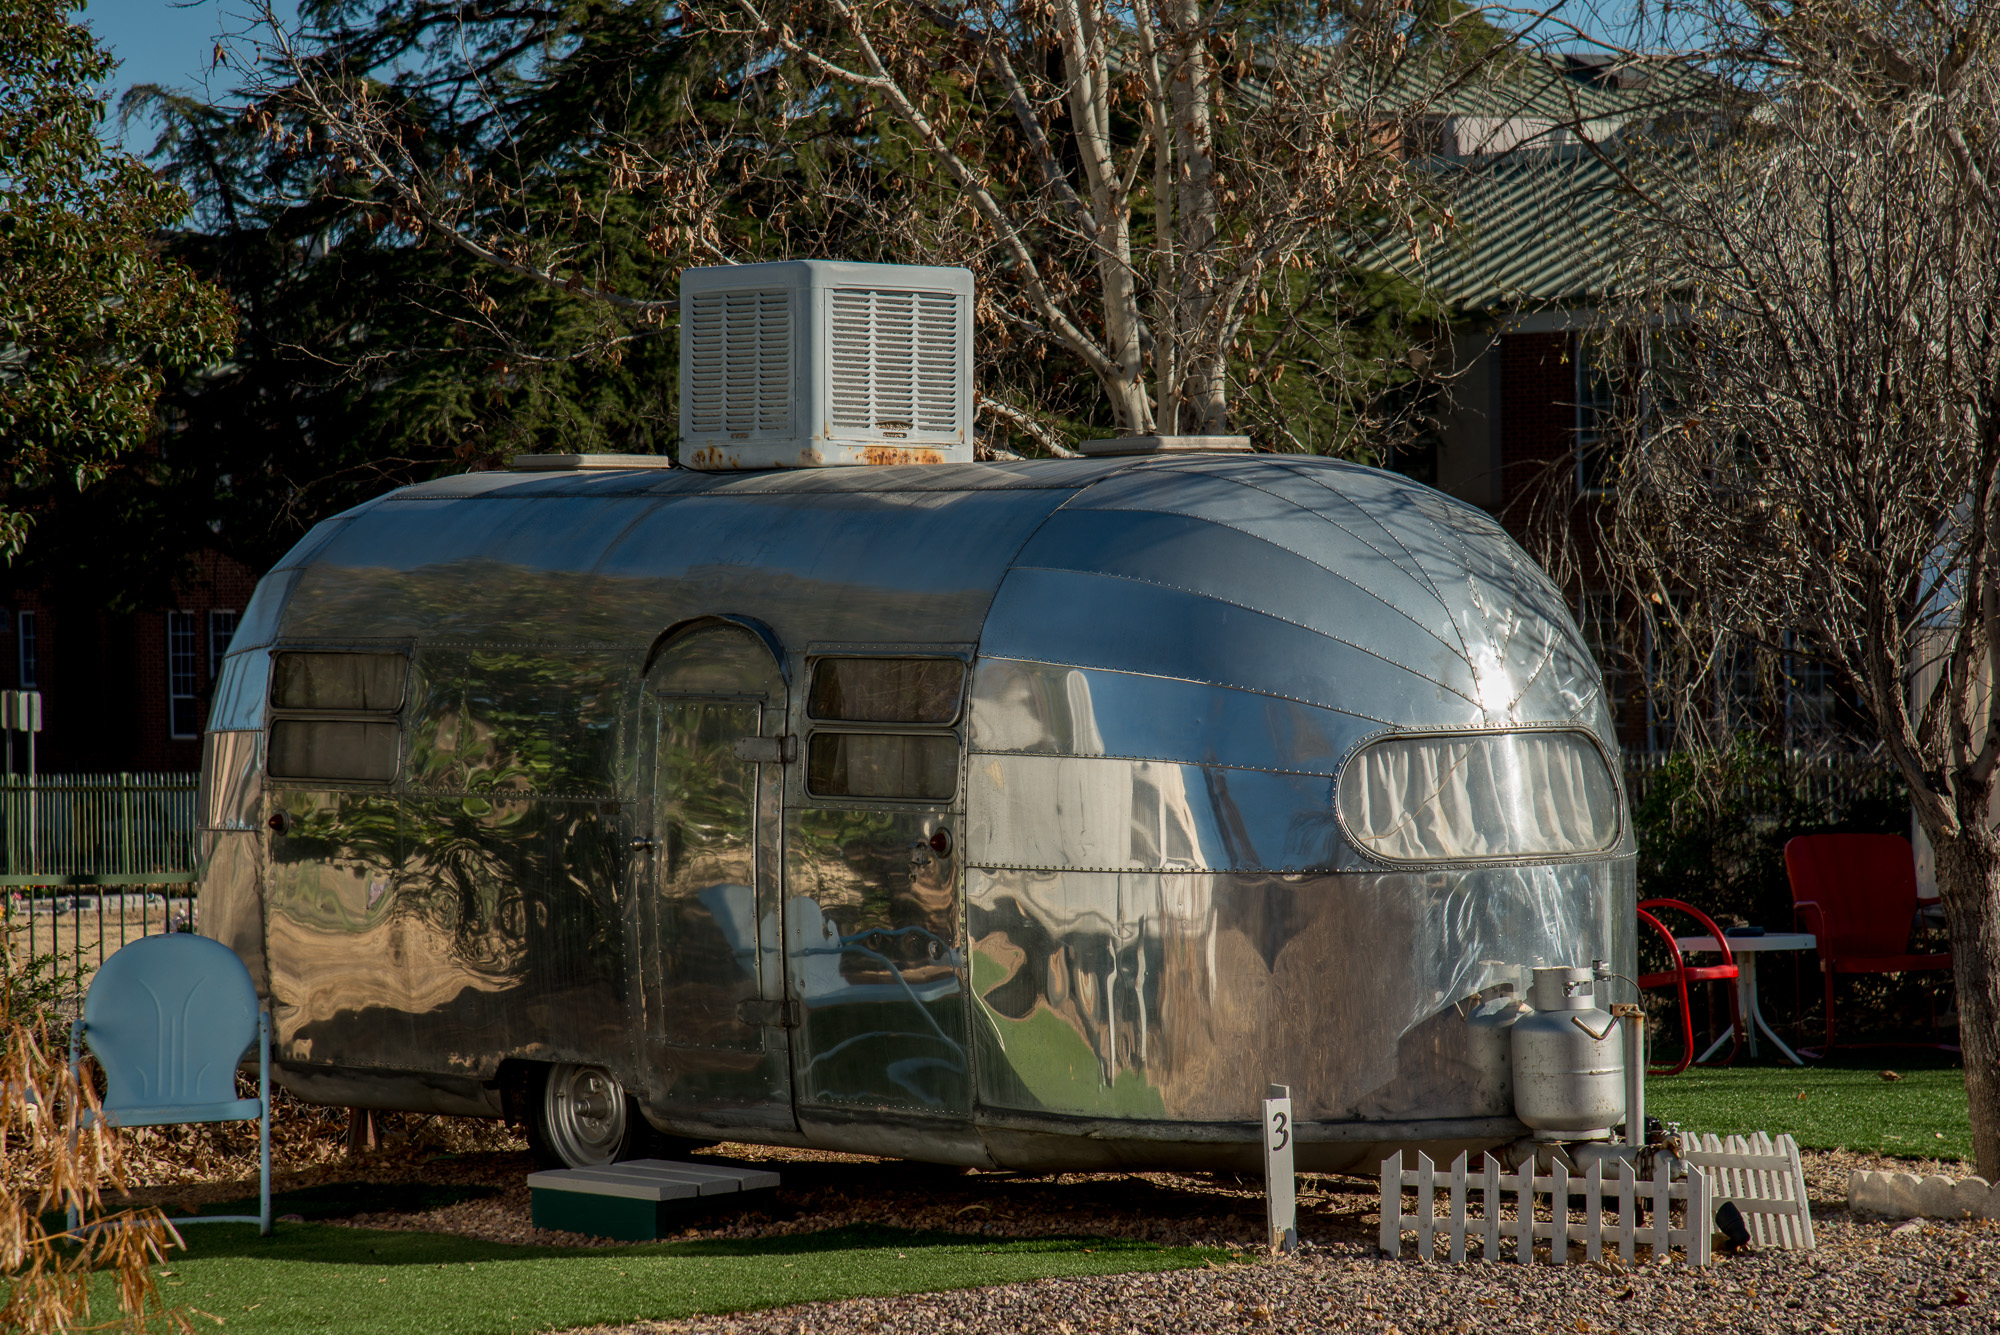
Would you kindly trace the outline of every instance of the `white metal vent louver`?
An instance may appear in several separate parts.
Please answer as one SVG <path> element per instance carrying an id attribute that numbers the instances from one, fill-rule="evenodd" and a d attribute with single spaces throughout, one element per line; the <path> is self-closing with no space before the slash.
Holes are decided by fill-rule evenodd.
<path id="1" fill-rule="evenodd" d="M 695 468 L 718 469 L 970 461 L 971 455 L 972 281 L 966 269 L 812 261 L 687 269 L 682 275 L 680 462 Z"/>
<path id="2" fill-rule="evenodd" d="M 789 433 L 791 426 L 792 360 L 792 293 L 782 290 L 698 293 L 691 298 L 689 316 L 688 354 L 690 363 L 689 420 L 696 433 Z"/>
<path id="3" fill-rule="evenodd" d="M 837 427 L 894 431 L 951 432 L 958 428 L 959 300 L 956 293 L 837 287 L 831 293 L 831 421 Z"/>

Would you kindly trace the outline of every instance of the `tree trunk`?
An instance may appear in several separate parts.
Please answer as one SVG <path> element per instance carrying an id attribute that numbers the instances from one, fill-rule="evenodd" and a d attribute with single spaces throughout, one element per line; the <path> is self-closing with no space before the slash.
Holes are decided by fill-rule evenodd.
<path id="1" fill-rule="evenodd" d="M 1143 325 L 1130 242 L 1130 207 L 1113 152 L 1111 116 L 1113 70 L 1106 49 L 1106 19 L 1097 0 L 1062 0 L 1060 29 L 1068 87 L 1067 100 L 1075 142 L 1089 188 L 1106 348 L 1111 364 L 1111 375 L 1099 373 L 1119 427 L 1130 435 L 1149 434 L 1153 429 L 1153 413 L 1143 386 Z"/>
<path id="2" fill-rule="evenodd" d="M 1184 312 L 1177 322 L 1181 329 L 1205 335 L 1185 357 L 1185 414 L 1200 434 L 1222 434 L 1226 428 L 1226 348 L 1213 344 L 1224 324 L 1216 310 L 1216 244 L 1218 220 L 1210 102 L 1211 73 L 1206 15 L 1198 0 L 1170 0 L 1162 9 L 1170 24 L 1173 57 L 1168 82 L 1175 160 L 1181 165 L 1174 214 L 1181 260 L 1181 296 Z"/>
<path id="3" fill-rule="evenodd" d="M 1986 832 L 1983 809 L 1962 825 L 1963 833 L 1943 837 L 1932 832 L 1939 888 L 1948 920 L 1959 1015 L 1959 1029 L 1977 1173 L 1990 1181 L 2000 1180 L 2000 841 Z"/>

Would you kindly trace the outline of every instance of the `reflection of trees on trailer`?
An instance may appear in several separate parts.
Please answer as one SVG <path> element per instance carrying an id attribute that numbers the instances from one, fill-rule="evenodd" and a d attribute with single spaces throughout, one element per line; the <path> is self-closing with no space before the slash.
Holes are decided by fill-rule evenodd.
<path id="1" fill-rule="evenodd" d="M 1597 675 L 1554 588 L 1486 516 L 1397 477 L 1321 459 L 1192 457 L 741 474 L 648 470 L 473 475 L 400 491 L 321 526 L 265 581 L 227 660 L 207 744 L 203 930 L 238 948 L 273 998 L 281 1080 L 311 1100 L 527 1117 L 546 1147 L 572 1161 L 630 1151 L 645 1128 L 981 1164 L 1249 1164 L 1257 1156 L 1256 1100 L 1269 1080 L 1293 1085 L 1303 1166 L 1343 1167 L 1393 1145 L 1486 1145 L 1517 1136 L 1504 1030 L 1466 1021 L 1464 1000 L 1537 964 L 1630 961 L 1632 866 Z"/>

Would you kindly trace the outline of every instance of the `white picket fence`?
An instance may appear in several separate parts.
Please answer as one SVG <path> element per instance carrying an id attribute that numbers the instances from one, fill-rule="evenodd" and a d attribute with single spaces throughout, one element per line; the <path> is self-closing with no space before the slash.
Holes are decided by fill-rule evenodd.
<path id="1" fill-rule="evenodd" d="M 1689 1163 L 1701 1169 L 1709 1181 L 1712 1198 L 1718 1207 L 1724 1200 L 1735 1203 L 1758 1246 L 1797 1250 L 1815 1250 L 1816 1244 L 1798 1146 L 1789 1134 L 1780 1134 L 1775 1143 L 1762 1131 L 1749 1138 L 1731 1136 L 1725 1141 L 1712 1134 L 1685 1137 L 1683 1155 Z"/>
<path id="2" fill-rule="evenodd" d="M 1538 1173 L 1532 1161 L 1509 1173 L 1492 1154 L 1480 1154 L 1481 1169 L 1468 1172 L 1469 1153 L 1462 1153 L 1442 1172 L 1422 1152 L 1415 1155 L 1415 1168 L 1404 1168 L 1401 1150 L 1381 1163 L 1381 1251 L 1400 1257 L 1406 1232 L 1415 1229 L 1417 1258 L 1435 1259 L 1436 1242 L 1447 1241 L 1450 1262 L 1466 1262 L 1469 1243 L 1479 1244 L 1479 1261 L 1503 1260 L 1503 1242 L 1511 1240 L 1514 1261 L 1532 1264 L 1538 1243 L 1547 1243 L 1550 1263 L 1567 1264 L 1571 1242 L 1582 1242 L 1586 1262 L 1602 1261 L 1607 1240 L 1625 1261 L 1634 1262 L 1638 1245 L 1647 1245 L 1658 1258 L 1679 1247 L 1693 1266 L 1706 1266 L 1711 1260 L 1712 1199 L 1708 1174 L 1695 1172 L 1682 1181 L 1671 1181 L 1665 1155 L 1659 1156 L 1651 1176 L 1639 1180 L 1630 1163 L 1620 1162 L 1609 1176 L 1601 1159 L 1577 1176 L 1559 1162 L 1546 1174 Z M 1416 1188 L 1416 1213 L 1404 1213 L 1404 1191 Z M 1438 1189 L 1448 1191 L 1446 1214 L 1436 1214 Z M 1651 1222 L 1641 1225 L 1636 1218 L 1641 1201 L 1651 1210 Z M 1502 1218 L 1505 1197 L 1513 1196 L 1514 1218 Z M 1683 1226 L 1672 1226 L 1674 1203 L 1682 1204 Z M 1469 1214 L 1472 1193 L 1478 1192 L 1480 1213 Z M 1537 1205 L 1545 1205 L 1549 1219 L 1539 1219 Z"/>

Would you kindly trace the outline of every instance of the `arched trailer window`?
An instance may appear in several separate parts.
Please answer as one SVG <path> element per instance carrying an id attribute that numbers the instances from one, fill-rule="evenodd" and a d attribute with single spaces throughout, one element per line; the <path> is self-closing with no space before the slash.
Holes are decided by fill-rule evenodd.
<path id="1" fill-rule="evenodd" d="M 1338 814 L 1352 842 L 1375 857 L 1394 862 L 1452 862 L 1588 856 L 1613 849 L 1621 836 L 1618 789 L 1600 745 L 1589 734 L 1573 730 L 1543 729 L 1479 733 L 1424 733 L 1391 735 L 1363 745 L 1343 767 L 1338 790 Z"/>

